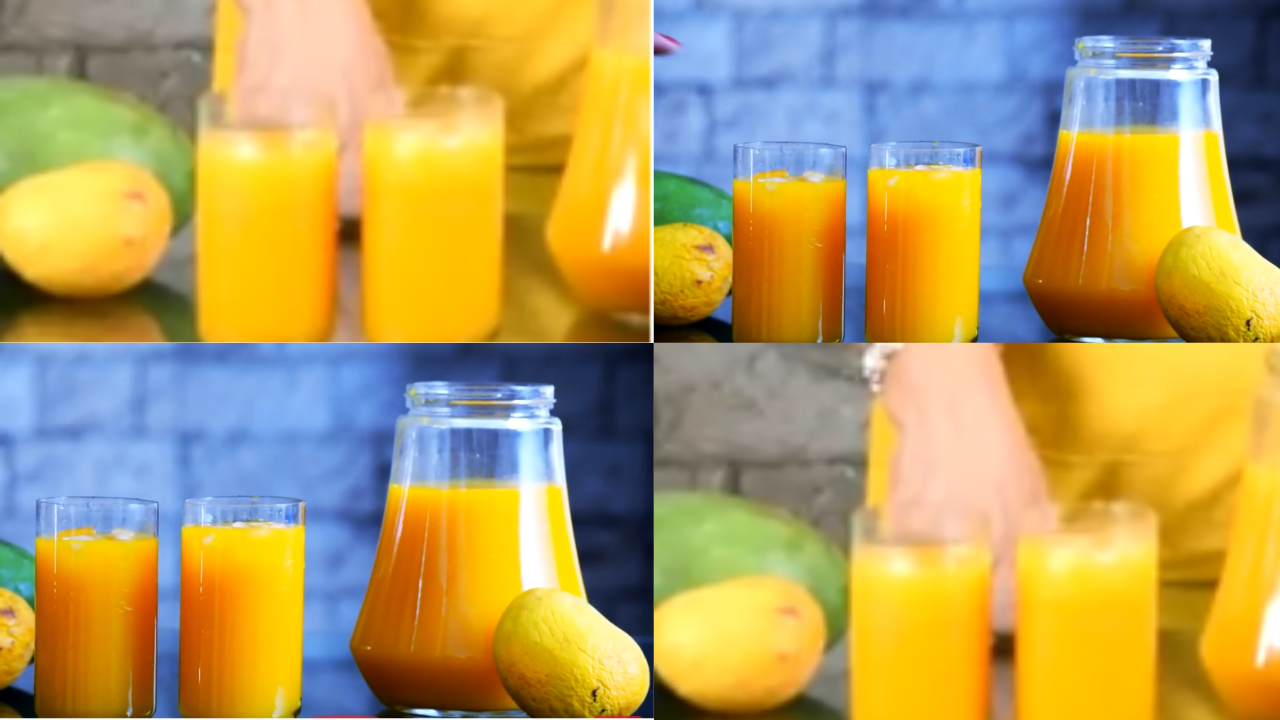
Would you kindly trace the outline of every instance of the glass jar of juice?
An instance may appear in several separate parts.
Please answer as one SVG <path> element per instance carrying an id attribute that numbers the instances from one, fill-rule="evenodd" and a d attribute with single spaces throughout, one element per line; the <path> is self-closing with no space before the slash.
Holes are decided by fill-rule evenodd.
<path id="1" fill-rule="evenodd" d="M 1226 706 L 1241 720 L 1280 720 L 1280 631 L 1274 611 L 1280 601 L 1280 351 L 1270 351 L 1268 365 L 1270 378 L 1258 397 L 1250 455 L 1237 494 L 1225 563 L 1200 644 L 1200 655 L 1207 675 Z"/>
<path id="2" fill-rule="evenodd" d="M 651 42 L 648 31 L 651 9 L 648 0 L 603 0 L 597 41 L 589 54 L 571 149 L 547 226 L 548 248 L 566 283 L 584 305 L 597 313 L 648 324 L 650 309 L 650 262 L 652 229 L 650 207 Z"/>
<path id="3" fill-rule="evenodd" d="M 530 588 L 556 588 L 585 598 L 573 533 L 565 484 L 560 421 L 551 415 L 555 389 L 549 385 L 529 385 L 426 382 L 409 386 L 407 396 L 408 413 L 399 419 L 384 521 L 369 586 L 350 644 L 356 663 L 373 694 L 387 707 L 400 712 L 438 717 L 485 715 L 523 717 L 499 680 L 491 644 L 499 618 L 514 596 Z"/>
<path id="4" fill-rule="evenodd" d="M 1217 73 L 1207 65 L 1211 54 L 1209 39 L 1094 36 L 1076 40 L 1077 65 L 1067 71 L 1065 97 L 1051 181 L 1039 229 L 1023 276 L 1026 289 L 1041 318 L 1054 333 L 1069 340 L 1170 340 L 1178 337 L 1160 310 L 1154 287 L 1155 266 L 1168 241 L 1182 228 L 1204 224 L 1238 234 L 1222 136 Z"/>

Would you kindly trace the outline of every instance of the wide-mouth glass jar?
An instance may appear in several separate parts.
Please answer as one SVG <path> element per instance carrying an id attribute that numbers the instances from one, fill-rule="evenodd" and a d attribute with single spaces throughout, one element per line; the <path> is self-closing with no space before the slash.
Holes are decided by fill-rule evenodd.
<path id="1" fill-rule="evenodd" d="M 551 415 L 555 388 L 538 384 L 424 382 L 407 387 L 408 412 L 398 420 L 384 522 L 368 590 L 350 645 L 360 671 L 375 696 L 392 710 L 431 717 L 522 716 L 501 683 L 493 657 L 493 636 L 500 616 L 515 596 L 530 588 L 554 588 L 585 597 L 570 516 L 565 480 L 560 420 Z"/>
<path id="2" fill-rule="evenodd" d="M 1220 115 L 1217 72 L 1209 67 L 1211 40 L 1200 38 L 1090 36 L 1076 40 L 1076 65 L 1067 71 L 1065 96 L 1052 176 L 1039 229 L 1024 274 L 1024 285 L 1041 318 L 1055 334 L 1068 339 L 1115 341 L 1176 339 L 1177 335 L 1166 320 L 1157 301 L 1154 283 L 1155 266 L 1168 241 L 1181 229 L 1192 226 L 1215 226 L 1234 234 L 1239 231 L 1227 170 Z"/>

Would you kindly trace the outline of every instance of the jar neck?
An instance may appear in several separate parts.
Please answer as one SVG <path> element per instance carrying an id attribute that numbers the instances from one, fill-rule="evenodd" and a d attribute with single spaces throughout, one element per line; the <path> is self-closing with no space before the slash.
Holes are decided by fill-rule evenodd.
<path id="1" fill-rule="evenodd" d="M 1078 66 L 1098 68 L 1170 70 L 1177 69 L 1206 69 L 1211 55 L 1211 41 L 1206 38 L 1090 36 L 1076 39 L 1075 54 Z"/>
<path id="2" fill-rule="evenodd" d="M 424 382 L 411 384 L 406 390 L 406 403 L 410 415 L 446 417 L 495 418 L 548 418 L 554 405 L 554 385 L 494 383 Z"/>

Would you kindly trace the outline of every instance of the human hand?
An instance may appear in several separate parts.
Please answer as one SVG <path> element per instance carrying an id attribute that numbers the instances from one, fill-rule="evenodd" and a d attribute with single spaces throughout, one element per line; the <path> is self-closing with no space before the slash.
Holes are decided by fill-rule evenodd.
<path id="1" fill-rule="evenodd" d="M 989 346 L 907 345 L 890 365 L 885 377 L 885 404 L 898 429 L 898 445 L 892 462 L 886 511 L 917 526 L 944 528 L 956 518 L 983 517 L 991 542 L 994 564 L 993 625 L 998 632 L 1012 631 L 1015 617 L 1014 576 L 1017 540 L 1022 533 L 1040 527 L 1049 521 L 1050 500 L 1044 470 L 1021 420 L 1006 382 L 997 347 Z"/>
<path id="2" fill-rule="evenodd" d="M 393 110 L 400 101 L 392 61 L 365 0 L 239 0 L 244 14 L 244 29 L 239 46 L 237 80 L 232 90 L 237 96 L 258 102 L 267 102 L 274 108 L 328 107 L 341 141 L 340 211 L 349 218 L 361 214 L 361 138 L 365 119 Z"/>
<path id="3" fill-rule="evenodd" d="M 654 32 L 654 55 L 662 55 L 674 53 L 680 48 L 680 43 L 669 36 Z"/>

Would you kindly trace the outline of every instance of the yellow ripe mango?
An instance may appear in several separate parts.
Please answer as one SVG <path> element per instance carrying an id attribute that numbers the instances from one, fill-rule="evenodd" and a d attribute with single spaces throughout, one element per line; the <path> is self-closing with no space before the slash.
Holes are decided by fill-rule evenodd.
<path id="1" fill-rule="evenodd" d="M 1167 320 L 1182 339 L 1191 342 L 1280 342 L 1280 269 L 1266 260 L 1240 237 L 1215 227 L 1195 226 L 1181 230 L 1169 241 L 1156 266 L 1155 283 L 1157 298 Z"/>
<path id="2" fill-rule="evenodd" d="M 823 611 L 815 598 L 802 586 L 784 578 L 769 576 L 745 576 L 700 587 L 672 596 L 655 609 L 655 670 L 662 683 L 685 702 L 711 712 L 741 714 L 760 713 L 776 709 L 799 697 L 815 675 L 823 657 L 826 633 Z"/>
<path id="3" fill-rule="evenodd" d="M 644 701 L 650 688 L 650 667 L 638 643 L 578 596 L 556 589 L 541 588 L 524 591 L 513 600 L 500 619 L 494 634 L 494 659 L 502 684 L 520 708 L 533 718 L 588 718 L 631 715 Z"/>
<path id="4" fill-rule="evenodd" d="M 4 588 L 0 588 L 0 690 L 8 687 L 21 675 L 30 662 L 34 652 L 35 630 L 35 615 L 30 605 L 20 596 Z"/>
<path id="5" fill-rule="evenodd" d="M 102 298 L 120 294 L 142 283 L 154 270 L 166 249 L 172 226 L 171 202 L 162 183 L 146 169 L 119 161 L 92 161 L 29 177 L 8 188 L 0 197 L 0 257 L 26 282 L 55 297 L 78 299 Z"/>
<path id="6" fill-rule="evenodd" d="M 654 323 L 660 326 L 680 326 L 699 321 L 709 316 L 726 298 L 731 288 L 733 273 L 733 250 L 722 236 L 710 228 L 688 223 L 675 223 L 657 227 L 654 231 Z"/>

